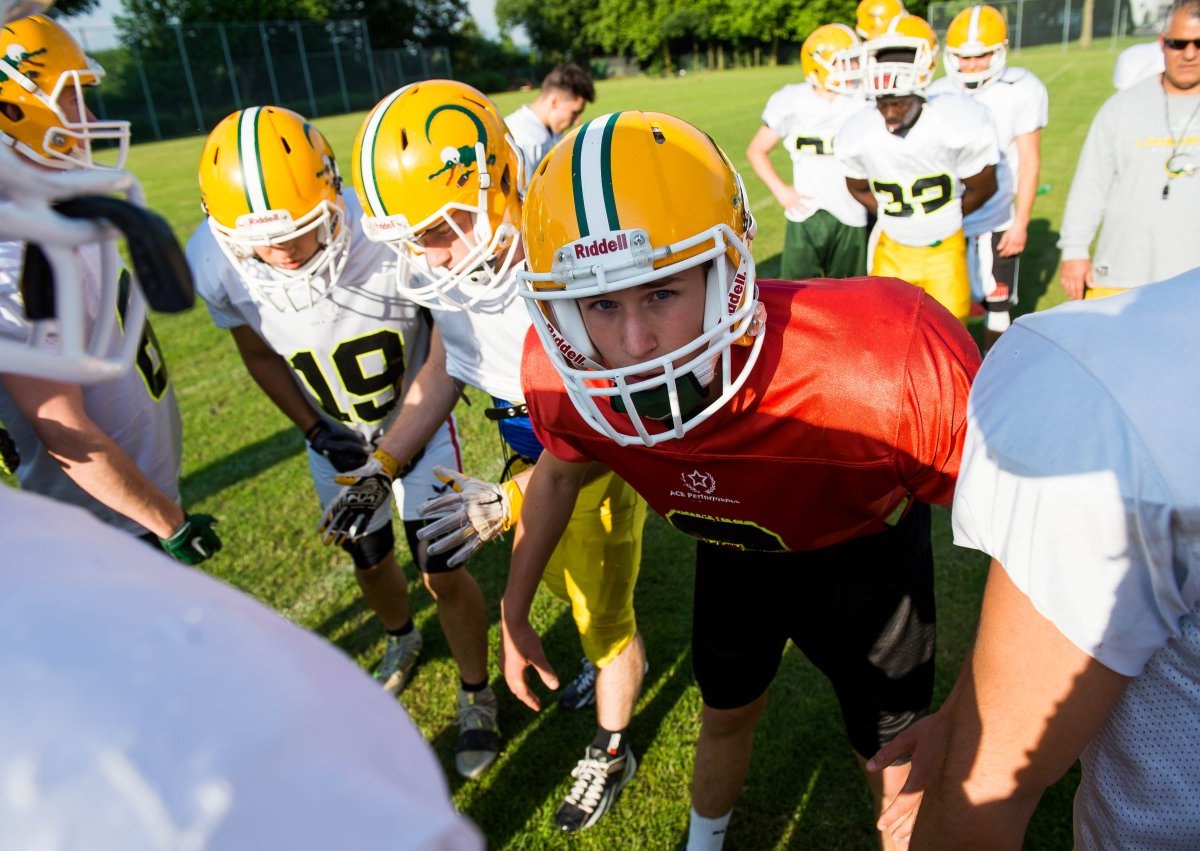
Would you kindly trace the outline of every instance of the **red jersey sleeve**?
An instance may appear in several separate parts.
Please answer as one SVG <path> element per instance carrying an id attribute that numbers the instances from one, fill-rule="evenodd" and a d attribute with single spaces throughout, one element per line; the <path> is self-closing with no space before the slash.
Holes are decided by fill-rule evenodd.
<path id="1" fill-rule="evenodd" d="M 967 403 L 970 387 L 981 362 L 979 349 L 962 324 L 931 297 L 923 296 L 909 349 L 904 380 L 904 396 L 896 441 L 898 474 L 914 496 L 922 501 L 947 506 L 951 504 L 961 458 L 966 428 Z"/>
<path id="2" fill-rule="evenodd" d="M 550 361 L 534 328 L 530 327 L 527 332 L 523 353 L 521 373 L 523 393 L 535 435 L 544 448 L 560 460 L 575 463 L 587 463 L 595 460 L 581 445 L 570 439 L 569 431 L 560 427 L 572 418 L 577 418 L 578 414 L 568 396 L 561 378 Z"/>

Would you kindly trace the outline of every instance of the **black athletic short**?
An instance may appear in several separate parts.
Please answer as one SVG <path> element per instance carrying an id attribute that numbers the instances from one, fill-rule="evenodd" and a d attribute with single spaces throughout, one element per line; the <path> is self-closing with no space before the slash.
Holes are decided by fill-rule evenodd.
<path id="1" fill-rule="evenodd" d="M 885 532 L 814 551 L 775 554 L 741 551 L 700 542 L 697 549 L 693 634 L 693 666 L 706 706 L 729 710 L 752 703 L 772 682 L 789 638 L 829 678 L 836 692 L 851 743 L 858 754 L 867 757 L 930 709 L 934 674 L 935 616 L 929 506 L 916 502 L 897 526 Z"/>

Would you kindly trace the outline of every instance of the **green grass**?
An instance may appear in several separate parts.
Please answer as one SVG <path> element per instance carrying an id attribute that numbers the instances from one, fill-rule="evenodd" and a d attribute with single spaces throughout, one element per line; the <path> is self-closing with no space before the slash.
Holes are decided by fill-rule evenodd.
<path id="1" fill-rule="evenodd" d="M 318 510 L 302 452 L 302 439 L 248 379 L 228 335 L 213 328 L 202 307 L 186 315 L 155 320 L 173 372 L 186 427 L 183 492 L 189 509 L 218 515 L 227 548 L 205 568 L 336 643 L 364 666 L 374 666 L 382 651 L 383 633 L 360 601 L 347 558 L 321 546 L 315 533 Z M 534 716 L 503 690 L 493 653 L 492 681 L 500 688 L 504 752 L 485 778 L 469 784 L 450 776 L 456 804 L 482 828 L 493 848 L 675 848 L 686 832 L 692 748 L 698 727 L 699 696 L 691 677 L 689 645 L 692 543 L 654 518 L 649 522 L 637 604 L 651 667 L 630 738 L 642 764 L 612 816 L 582 836 L 567 839 L 553 832 L 551 815 L 568 786 L 566 775 L 593 732 L 594 715 L 548 709 Z M 873 847 L 869 796 L 843 733 L 834 697 L 822 678 L 798 653 L 788 652 L 773 690 L 749 776 L 730 829 L 728 849 L 865 849 Z M 799 76 L 797 66 L 694 74 L 684 78 L 611 80 L 598 85 L 598 103 L 590 112 L 637 108 L 677 113 L 713 134 L 744 175 L 761 224 L 755 247 L 763 277 L 777 273 L 784 219 L 768 192 L 749 170 L 744 152 L 768 95 Z M 1034 70 L 1051 90 L 1050 125 L 1044 132 L 1042 183 L 1053 187 L 1037 204 L 1022 268 L 1022 312 L 1058 304 L 1055 240 L 1076 157 L 1091 117 L 1107 95 L 1114 54 L 1103 49 L 1062 52 L 1056 47 L 1016 53 L 1010 61 Z M 947 694 L 973 630 L 986 563 L 981 554 L 952 548 L 946 511 L 935 515 L 940 626 L 936 699 Z M 423 661 L 403 702 L 452 772 L 453 695 L 456 673 L 429 597 L 410 570 L 415 615 L 426 639 Z M 182 240 L 200 221 L 195 167 L 203 140 L 192 138 L 134 147 L 129 166 L 142 178 L 151 204 L 168 216 Z M 1027 848 L 1070 848 L 1072 774 L 1048 794 L 1032 823 Z M 534 613 L 552 661 L 564 677 L 575 672 L 580 649 L 566 608 L 542 595 Z M 500 459 L 493 427 L 482 418 L 478 405 L 461 409 L 468 472 L 488 477 L 499 473 Z M 470 565 L 484 588 L 493 625 L 507 565 L 506 547 L 495 544 Z M 362 114 L 318 120 L 345 164 Z M 495 98 L 505 114 L 528 96 L 514 93 Z M 777 168 L 787 175 L 788 163 L 777 149 Z"/>

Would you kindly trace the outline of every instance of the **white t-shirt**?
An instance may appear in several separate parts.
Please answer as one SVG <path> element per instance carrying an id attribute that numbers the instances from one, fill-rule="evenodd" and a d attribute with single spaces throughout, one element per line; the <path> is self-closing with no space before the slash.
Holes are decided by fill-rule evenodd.
<path id="1" fill-rule="evenodd" d="M 0 707 L 0 753 L 0 848 L 68 851 L 103 848 L 143 851 L 166 848 L 206 848 L 239 851 L 285 848 L 301 851 L 347 847 L 476 851 L 484 841 L 468 820 L 454 811 L 437 758 L 399 704 L 335 648 L 230 586 L 171 561 L 147 545 L 105 527 L 78 509 L 0 486 L 0 530 L 6 570 L 0 571 L 0 677 L 6 688 Z"/>
<path id="2" fill-rule="evenodd" d="M 818 210 L 826 210 L 843 223 L 855 227 L 866 227 L 866 209 L 847 191 L 845 169 L 834 155 L 834 141 L 838 132 L 848 119 L 862 109 L 864 102 L 861 98 L 849 95 L 837 95 L 830 99 L 825 98 L 808 83 L 786 85 L 770 97 L 762 114 L 763 123 L 780 137 L 793 162 L 793 187 L 809 201 L 802 211 L 784 211 L 788 219 L 797 222 L 805 220 Z"/>
<path id="3" fill-rule="evenodd" d="M 1165 68 L 1165 58 L 1160 44 L 1157 40 L 1130 46 L 1122 51 L 1115 60 L 1112 84 L 1118 90 L 1128 89 L 1145 79 L 1162 73 Z"/>
<path id="4" fill-rule="evenodd" d="M 527 185 L 531 179 L 533 172 L 553 145 L 561 138 L 561 134 L 554 134 L 535 113 L 527 103 L 506 117 L 505 122 L 524 160 L 524 181 Z"/>
<path id="5" fill-rule="evenodd" d="M 202 221 L 185 248 L 200 297 L 204 300 L 217 327 L 228 329 L 247 325 L 292 367 L 294 379 L 325 420 L 340 422 L 370 439 L 382 430 L 396 411 L 397 391 L 407 373 L 414 374 L 427 357 L 431 329 L 429 315 L 397 293 L 395 255 L 387 245 L 367 240 L 361 229 L 361 208 L 352 190 L 343 193 L 351 236 L 350 252 L 336 285 L 312 306 L 302 310 L 279 310 L 261 297 L 252 282 L 256 278 L 271 280 L 267 265 L 253 258 L 234 265 L 221 249 L 207 223 Z"/>
<path id="6" fill-rule="evenodd" d="M 179 485 L 182 453 L 182 422 L 167 366 L 148 318 L 133 369 L 113 380 L 81 386 L 84 410 L 90 420 L 123 451 L 154 486 L 177 504 L 180 500 Z M 68 476 L 40 442 L 30 422 L 20 412 L 4 387 L 0 384 L 0 420 L 10 432 L 22 459 L 17 474 L 21 488 L 87 509 L 101 521 L 135 535 L 148 534 L 148 530 L 89 495 Z M 0 242 L 0 335 L 23 341 L 31 339 L 33 324 L 25 318 L 19 288 L 25 246 L 20 242 Z M 84 297 L 89 337 L 98 319 L 101 282 L 100 272 L 101 254 L 97 246 L 87 246 L 78 251 L 86 290 Z M 114 355 L 123 343 L 118 333 L 110 346 Z M 58 344 L 55 335 L 47 335 L 45 345 L 50 349 Z"/>
<path id="7" fill-rule="evenodd" d="M 1088 849 L 1200 848 L 1200 751 L 1190 745 L 1200 732 L 1200 431 L 1195 427 L 1200 380 L 1191 365 L 1200 362 L 1200 338 L 1193 325 L 1200 308 L 1200 269 L 1109 299 L 1071 303 L 1018 320 L 989 354 L 972 388 L 962 466 L 953 507 L 955 543 L 984 551 L 1000 562 L 1014 583 L 1069 641 L 1110 669 L 1135 679 L 1083 756 L 1084 776 L 1076 800 L 1076 845 Z"/>
<path id="8" fill-rule="evenodd" d="M 1016 138 L 1041 129 L 1048 123 L 1048 94 L 1043 84 L 1033 73 L 1021 68 L 1006 67 L 999 77 L 981 88 L 966 89 L 946 77 L 940 78 L 930 86 L 930 94 L 950 93 L 965 94 L 974 98 L 989 109 L 996 133 L 1000 156 L 996 171 L 997 190 L 979 209 L 964 218 L 964 231 L 967 236 L 1006 229 L 1011 225 L 1014 214 L 1013 207 L 1020 167 Z"/>
<path id="9" fill-rule="evenodd" d="M 525 337 L 531 323 L 530 315 L 518 293 L 515 269 L 520 263 L 514 263 L 505 284 L 497 287 L 495 295 L 474 306 L 468 311 L 434 310 L 435 322 L 441 333 L 447 356 L 447 371 L 451 376 L 496 398 L 511 402 L 520 402 L 524 399 L 520 378 L 520 368 Z"/>
<path id="10" fill-rule="evenodd" d="M 868 105 L 848 120 L 835 139 L 835 153 L 845 166 L 847 177 L 868 180 L 879 207 L 879 228 L 896 242 L 911 246 L 929 246 L 951 236 L 962 228 L 962 179 L 974 176 L 1000 159 L 989 111 L 966 95 L 944 94 L 927 99 L 915 124 L 902 136 L 889 132 L 875 104 Z"/>

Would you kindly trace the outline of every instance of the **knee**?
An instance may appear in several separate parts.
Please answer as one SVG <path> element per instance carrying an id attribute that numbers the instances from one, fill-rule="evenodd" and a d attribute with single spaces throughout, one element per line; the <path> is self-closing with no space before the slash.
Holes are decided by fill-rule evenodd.
<path id="1" fill-rule="evenodd" d="M 467 575 L 464 570 L 459 569 L 446 572 L 422 573 L 423 582 L 426 588 L 434 599 L 441 602 L 451 601 L 460 594 L 466 586 Z"/>
<path id="2" fill-rule="evenodd" d="M 766 694 L 749 704 L 732 709 L 719 709 L 704 705 L 702 712 L 702 732 L 706 735 L 716 737 L 733 737 L 751 734 L 766 705 Z"/>

